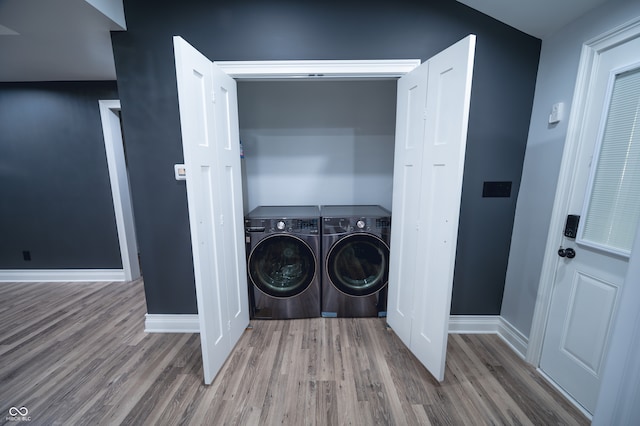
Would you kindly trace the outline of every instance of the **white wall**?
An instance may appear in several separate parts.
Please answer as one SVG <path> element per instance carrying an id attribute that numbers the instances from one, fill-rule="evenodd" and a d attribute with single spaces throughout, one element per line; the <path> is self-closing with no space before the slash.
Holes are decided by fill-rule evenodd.
<path id="1" fill-rule="evenodd" d="M 582 45 L 586 41 L 630 20 L 640 14 L 640 1 L 612 0 L 593 10 L 543 41 L 535 94 L 522 178 L 517 205 L 501 313 L 502 317 L 525 336 L 529 336 L 535 304 L 561 159 Z M 565 105 L 565 118 L 556 125 L 548 125 L 548 117 L 552 104 L 562 101 Z"/>
<path id="2" fill-rule="evenodd" d="M 378 204 L 391 210 L 395 130 L 396 80 L 353 81 L 303 80 L 297 81 L 240 82 L 238 86 L 240 133 L 245 155 L 244 163 L 245 207 L 247 211 L 262 205 Z"/>

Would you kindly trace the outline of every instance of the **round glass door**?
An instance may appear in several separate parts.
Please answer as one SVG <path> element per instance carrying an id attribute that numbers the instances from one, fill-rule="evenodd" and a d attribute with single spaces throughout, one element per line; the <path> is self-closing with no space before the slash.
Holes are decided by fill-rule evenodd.
<path id="1" fill-rule="evenodd" d="M 289 235 L 275 235 L 259 242 L 251 252 L 248 263 L 248 271 L 250 279 L 255 286 L 269 296 L 281 298 L 293 297 L 303 292 L 311 285 L 316 274 L 316 257 L 308 244 L 299 238 Z"/>
<path id="2" fill-rule="evenodd" d="M 326 265 L 329 278 L 332 284 L 340 291 L 351 296 L 367 296 L 375 293 L 385 287 L 388 282 L 389 248 L 381 239 L 369 234 L 353 234 L 340 240 L 332 247 L 327 256 Z"/>

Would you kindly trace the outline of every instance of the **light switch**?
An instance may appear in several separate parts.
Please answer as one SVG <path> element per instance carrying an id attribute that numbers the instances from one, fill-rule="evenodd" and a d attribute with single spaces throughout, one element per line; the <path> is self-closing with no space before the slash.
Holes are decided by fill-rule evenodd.
<path id="1" fill-rule="evenodd" d="M 178 180 L 186 180 L 186 168 L 184 164 L 175 164 L 174 167 L 175 179 Z"/>
<path id="2" fill-rule="evenodd" d="M 553 105 L 552 104 L 551 114 L 550 112 L 548 123 L 551 124 L 555 124 L 561 121 L 564 117 L 563 118 L 564 112 L 564 103 L 560 102 Z"/>

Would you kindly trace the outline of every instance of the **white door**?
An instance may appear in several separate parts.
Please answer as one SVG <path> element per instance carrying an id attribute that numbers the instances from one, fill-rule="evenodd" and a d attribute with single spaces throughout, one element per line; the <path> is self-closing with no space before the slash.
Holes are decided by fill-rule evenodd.
<path id="1" fill-rule="evenodd" d="M 398 80 L 393 191 L 392 209 L 393 213 L 392 223 L 393 227 L 390 244 L 390 264 L 387 309 L 387 322 L 406 345 L 410 346 L 411 327 L 413 316 L 413 295 L 417 264 L 418 222 L 423 144 L 425 128 L 425 108 L 429 63 L 426 62 Z"/>
<path id="2" fill-rule="evenodd" d="M 178 93 L 185 165 L 187 172 L 187 188 L 198 311 L 205 383 L 211 383 L 249 322 L 247 285 L 244 258 L 239 140 L 238 134 L 237 97 L 235 81 L 223 73 L 208 59 L 179 37 L 174 37 Z"/>
<path id="3" fill-rule="evenodd" d="M 399 79 L 393 194 L 393 212 L 387 321 L 401 339 L 439 382 L 444 379 L 445 360 L 458 226 L 475 46 L 475 36 L 470 35 L 427 61 L 415 70 Z"/>
<path id="4" fill-rule="evenodd" d="M 558 259 L 554 286 L 543 345 L 540 368 L 589 412 L 594 411 L 613 322 L 626 272 L 631 246 L 640 214 L 640 135 L 634 130 L 640 122 L 640 38 L 636 38 L 600 54 L 599 63 L 591 80 L 580 146 L 576 160 L 567 214 L 580 214 L 580 224 L 576 238 L 562 237 L 563 257 Z M 567 256 L 567 248 L 575 251 Z"/>
<path id="5" fill-rule="evenodd" d="M 229 320 L 229 336 L 233 347 L 249 324 L 247 278 L 244 241 L 244 223 L 240 143 L 236 84 L 234 80 L 213 63 L 212 68 L 216 130 L 215 142 L 217 146 L 219 185 L 220 205 L 222 214 L 220 219 L 222 228 L 225 278 L 227 285 L 227 301 Z"/>

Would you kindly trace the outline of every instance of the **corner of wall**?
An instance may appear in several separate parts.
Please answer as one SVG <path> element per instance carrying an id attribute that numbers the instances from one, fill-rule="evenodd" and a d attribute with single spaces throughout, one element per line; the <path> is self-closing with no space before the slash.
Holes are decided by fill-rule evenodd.
<path id="1" fill-rule="evenodd" d="M 487 316 L 475 315 L 451 315 L 449 322 L 449 334 L 497 334 L 520 358 L 525 359 L 528 343 L 527 337 L 525 336 L 506 320 L 502 316 L 494 315 Z"/>
<path id="2" fill-rule="evenodd" d="M 523 359 L 525 360 L 528 346 L 528 338 L 518 330 L 503 317 L 501 315 L 497 334 L 513 349 L 515 353 Z"/>

